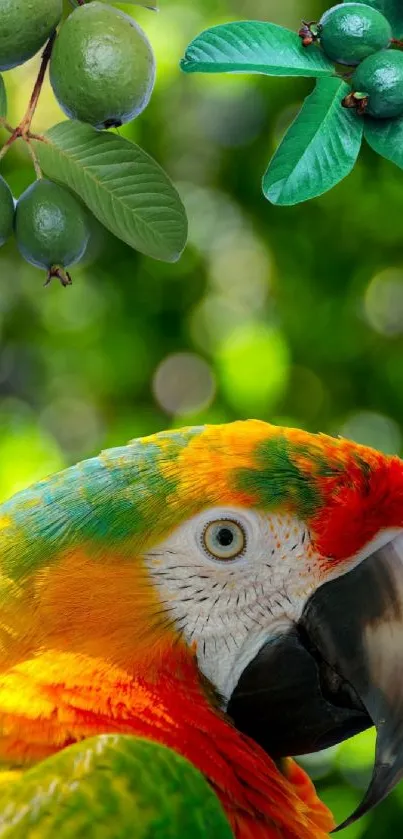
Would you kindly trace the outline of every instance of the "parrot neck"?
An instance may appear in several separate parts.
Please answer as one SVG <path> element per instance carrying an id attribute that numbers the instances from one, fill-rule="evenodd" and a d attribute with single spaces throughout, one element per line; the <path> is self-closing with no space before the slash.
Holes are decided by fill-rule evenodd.
<path id="1" fill-rule="evenodd" d="M 0 676 L 0 714 L 2 721 L 1 758 L 13 765 L 38 761 L 75 742 L 93 735 L 110 732 L 136 735 L 152 739 L 179 752 L 201 771 L 219 796 L 237 839 L 325 839 L 333 824 L 327 809 L 318 800 L 311 782 L 292 761 L 284 762 L 284 772 L 280 772 L 276 765 L 254 742 L 237 731 L 215 705 L 214 695 L 207 684 L 203 683 L 193 655 L 178 643 L 173 649 L 162 651 L 149 669 L 134 675 L 101 659 L 66 652 L 48 651 L 17 664 Z"/>

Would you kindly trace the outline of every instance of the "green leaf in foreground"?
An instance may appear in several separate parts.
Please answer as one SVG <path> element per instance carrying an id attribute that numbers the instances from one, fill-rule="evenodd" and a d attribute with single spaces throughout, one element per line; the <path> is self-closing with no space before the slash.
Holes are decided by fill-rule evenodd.
<path id="1" fill-rule="evenodd" d="M 373 150 L 383 157 L 391 161 L 401 168 L 403 168 L 403 118 L 386 120 L 380 119 L 371 119 L 367 117 L 364 120 L 364 135 L 366 140 Z"/>
<path id="2" fill-rule="evenodd" d="M 6 117 L 7 113 L 7 96 L 3 78 L 0 74 L 0 117 Z"/>
<path id="3" fill-rule="evenodd" d="M 403 5 L 402 0 L 365 0 L 365 4 L 374 8 L 381 12 L 389 21 L 392 27 L 393 35 L 394 37 L 399 38 L 403 37 Z M 344 0 L 344 2 L 351 2 L 351 0 Z"/>
<path id="4" fill-rule="evenodd" d="M 248 72 L 279 76 L 293 76 L 316 77 L 334 75 L 334 65 L 316 45 L 304 49 L 298 34 L 275 24 L 259 21 L 240 21 L 216 26 L 203 32 L 193 40 L 186 50 L 185 55 L 181 62 L 181 68 L 186 72 L 203 72 L 207 73 L 230 72 Z"/>
<path id="5" fill-rule="evenodd" d="M 66 121 L 50 129 L 46 136 L 48 142 L 33 141 L 42 170 L 50 179 L 68 186 L 79 196 L 101 223 L 119 238 L 132 247 L 151 257 L 170 262 L 178 259 L 186 243 L 187 233 L 187 221 L 185 209 L 175 188 L 163 170 L 149 155 L 136 145 L 118 135 L 97 131 L 89 125 L 73 121 Z"/>
<path id="6" fill-rule="evenodd" d="M 363 130 L 363 120 L 358 118 L 355 112 L 343 108 L 341 102 L 344 96 L 350 91 L 350 87 L 339 78 L 319 79 L 313 92 L 307 97 L 301 110 L 289 129 L 271 161 L 263 179 L 263 191 L 268 200 L 277 205 L 293 205 L 320 195 L 329 190 L 350 173 L 356 161 L 361 145 Z"/>

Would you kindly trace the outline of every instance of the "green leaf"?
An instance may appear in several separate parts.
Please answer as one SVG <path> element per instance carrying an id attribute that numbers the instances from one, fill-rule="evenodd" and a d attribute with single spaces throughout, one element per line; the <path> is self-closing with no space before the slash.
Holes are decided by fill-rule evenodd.
<path id="1" fill-rule="evenodd" d="M 0 119 L 1 117 L 5 118 L 7 114 L 7 96 L 3 78 L 0 74 Z"/>
<path id="2" fill-rule="evenodd" d="M 391 23 L 394 37 L 399 38 L 403 37 L 403 5 L 402 0 L 365 0 L 365 4 L 374 8 L 381 12 L 389 21 Z M 351 0 L 344 0 L 344 2 L 351 2 Z"/>
<path id="3" fill-rule="evenodd" d="M 272 159 L 263 179 L 263 191 L 268 200 L 277 205 L 292 205 L 318 196 L 329 190 L 350 173 L 356 161 L 360 149 L 363 131 L 363 120 L 359 119 L 356 114 L 342 107 L 341 102 L 344 96 L 350 91 L 350 87 L 339 78 L 319 79 L 313 92 L 307 97 L 301 110 L 292 124 Z"/>
<path id="4" fill-rule="evenodd" d="M 386 159 L 391 161 L 401 168 L 403 168 L 403 118 L 386 120 L 387 119 L 371 119 L 367 117 L 364 120 L 364 135 L 366 140 L 373 150 Z"/>
<path id="5" fill-rule="evenodd" d="M 186 72 L 204 72 L 208 73 L 229 72 L 247 72 L 278 76 L 294 76 L 315 77 L 335 75 L 334 65 L 315 44 L 305 49 L 298 34 L 275 24 L 258 21 L 242 21 L 216 26 L 203 32 L 193 40 L 186 50 L 185 55 L 181 62 L 181 68 Z"/>
<path id="6" fill-rule="evenodd" d="M 177 191 L 161 167 L 138 146 L 115 134 L 97 131 L 89 125 L 70 120 L 62 123 L 47 131 L 47 142 L 34 141 L 41 168 L 50 179 L 68 186 L 79 196 L 103 225 L 130 246 L 151 257 L 170 262 L 178 259 L 186 243 L 187 231 L 186 213 Z"/>

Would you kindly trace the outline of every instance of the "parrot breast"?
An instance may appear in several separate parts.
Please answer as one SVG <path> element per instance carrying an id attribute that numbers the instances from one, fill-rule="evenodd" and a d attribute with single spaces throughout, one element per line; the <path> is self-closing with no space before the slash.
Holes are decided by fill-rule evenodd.
<path id="1" fill-rule="evenodd" d="M 162 653 L 158 675 L 151 681 L 132 677 L 122 669 L 106 666 L 102 660 L 65 653 L 48 652 L 17 665 L 0 678 L 0 704 L 3 730 L 1 757 L 12 765 L 25 761 L 28 765 L 43 759 L 73 743 L 98 734 L 117 733 L 144 737 L 169 747 L 185 757 L 202 772 L 218 795 L 237 839 L 325 839 L 333 824 L 330 814 L 317 798 L 313 786 L 302 771 L 291 761 L 285 761 L 283 773 L 254 742 L 238 732 L 214 706 L 214 698 L 200 684 L 200 675 L 195 661 L 185 648 L 176 651 L 174 661 L 171 652 Z"/>

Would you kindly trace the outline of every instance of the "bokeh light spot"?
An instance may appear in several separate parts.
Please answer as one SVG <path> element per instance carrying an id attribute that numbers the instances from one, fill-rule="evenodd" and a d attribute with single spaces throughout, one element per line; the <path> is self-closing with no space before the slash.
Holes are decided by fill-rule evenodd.
<path id="1" fill-rule="evenodd" d="M 376 737 L 374 729 L 370 729 L 357 736 L 350 739 L 341 744 L 338 750 L 337 759 L 337 765 L 340 772 L 345 779 L 354 787 L 361 790 L 367 790 L 371 779 L 375 759 Z"/>
<path id="2" fill-rule="evenodd" d="M 195 307 L 190 316 L 190 329 L 192 340 L 201 349 L 208 352 L 215 351 L 222 343 L 228 337 L 239 327 L 248 320 L 248 315 L 244 308 L 238 301 L 231 299 L 227 296 L 215 294 L 209 294 Z"/>
<path id="3" fill-rule="evenodd" d="M 209 272 L 211 283 L 218 292 L 229 296 L 234 300 L 239 301 L 246 310 L 253 312 L 259 311 L 266 301 L 270 283 L 272 266 L 270 253 L 260 240 L 250 231 L 244 231 L 234 236 L 230 234 L 220 242 L 220 248 L 213 252 L 210 258 L 210 268 Z"/>
<path id="4" fill-rule="evenodd" d="M 394 454 L 398 453 L 401 447 L 401 433 L 398 425 L 392 418 L 374 412 L 366 411 L 361 411 L 350 415 L 343 424 L 339 430 L 340 435 L 361 444 L 373 447 L 387 454 Z"/>
<path id="5" fill-rule="evenodd" d="M 318 780 L 326 777 L 332 773 L 336 756 L 338 752 L 338 746 L 333 746 L 317 752 L 298 757 L 298 762 L 309 774 L 312 780 Z"/>
<path id="6" fill-rule="evenodd" d="M 289 371 L 289 351 L 283 335 L 277 328 L 268 326 L 258 322 L 252 322 L 235 330 L 223 343 L 218 351 L 217 361 L 221 376 L 222 387 L 228 400 L 237 411 L 244 415 L 252 415 L 263 418 L 268 416 L 287 386 Z"/>
<path id="7" fill-rule="evenodd" d="M 365 317 L 374 330 L 386 336 L 393 336 L 403 333 L 403 269 L 389 268 L 374 276 L 367 287 L 364 300 Z"/>
<path id="8" fill-rule="evenodd" d="M 83 400 L 69 396 L 63 396 L 54 400 L 46 407 L 41 416 L 41 420 L 45 429 L 50 432 L 59 443 L 64 451 L 68 452 L 72 459 L 88 456 L 89 453 L 97 453 L 102 443 L 103 425 L 96 409 L 89 399 Z"/>
<path id="9" fill-rule="evenodd" d="M 207 362 L 196 354 L 183 352 L 173 354 L 165 358 L 156 370 L 153 380 L 153 390 L 156 401 L 168 413 L 174 415 L 185 415 L 199 411 L 211 404 L 215 393 L 215 380 L 212 372 Z"/>
<path id="10" fill-rule="evenodd" d="M 245 228 L 245 222 L 241 208 L 229 195 L 222 191 L 206 188 L 190 183 L 182 183 L 178 187 L 186 208 L 189 220 L 189 243 L 195 246 L 200 252 L 208 254 L 215 248 L 220 248 L 223 239 L 230 235 L 234 237 Z"/>
<path id="11" fill-rule="evenodd" d="M 51 474 L 64 468 L 66 464 L 62 452 L 54 438 L 38 423 L 31 409 L 26 403 L 13 398 L 9 398 L 2 401 L 0 412 L 0 501 L 4 500 L 35 482 Z"/>

